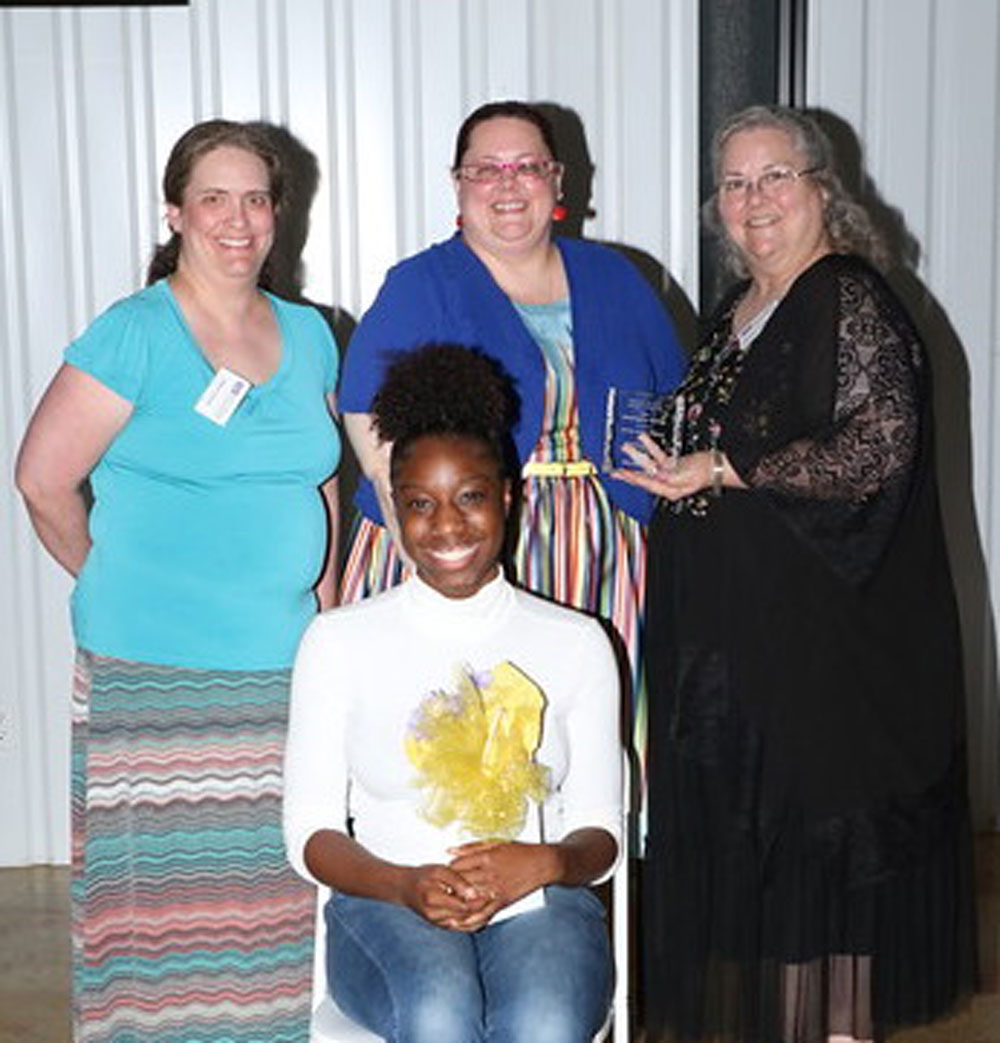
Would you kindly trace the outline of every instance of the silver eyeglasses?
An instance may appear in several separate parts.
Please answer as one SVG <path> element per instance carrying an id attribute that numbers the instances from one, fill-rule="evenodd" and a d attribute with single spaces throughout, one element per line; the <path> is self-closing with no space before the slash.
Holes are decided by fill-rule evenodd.
<path id="1" fill-rule="evenodd" d="M 727 199 L 742 198 L 752 190 L 769 197 L 777 195 L 791 188 L 800 178 L 819 172 L 823 167 L 815 167 L 798 170 L 788 167 L 774 167 L 754 178 L 738 175 L 727 176 L 720 181 L 717 187 L 720 197 Z"/>
<path id="2" fill-rule="evenodd" d="M 545 179 L 560 174 L 564 165 L 555 160 L 532 157 L 525 157 L 514 161 L 485 161 L 464 165 L 454 169 L 455 176 L 467 181 L 481 183 L 495 183 L 504 180 L 507 176 L 524 181 L 535 181 Z"/>

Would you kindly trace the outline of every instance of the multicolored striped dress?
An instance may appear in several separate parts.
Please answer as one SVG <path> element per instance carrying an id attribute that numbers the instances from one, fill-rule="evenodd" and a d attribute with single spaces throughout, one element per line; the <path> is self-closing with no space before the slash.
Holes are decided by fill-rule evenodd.
<path id="1" fill-rule="evenodd" d="M 281 827 L 281 777 L 290 670 L 230 671 L 187 669 L 130 662 L 79 651 L 75 675 L 72 726 L 72 878 L 74 1001 L 74 1039 L 79 1043 L 306 1043 L 310 1013 L 315 891 L 287 865 Z"/>
<path id="2" fill-rule="evenodd" d="M 580 608 L 611 622 L 621 643 L 618 651 L 626 656 L 632 680 L 633 741 L 640 756 L 645 749 L 646 722 L 641 647 L 645 584 L 646 528 L 610 503 L 593 464 L 583 458 L 580 445 L 570 301 L 566 299 L 548 304 L 514 304 L 543 354 L 546 371 L 546 391 L 543 421 L 536 446 L 522 472 L 519 531 L 514 556 L 515 579 L 527 589 L 571 607 Z M 397 584 L 406 572 L 386 528 L 359 514 L 345 568 L 341 596 L 345 602 L 358 600 Z"/>

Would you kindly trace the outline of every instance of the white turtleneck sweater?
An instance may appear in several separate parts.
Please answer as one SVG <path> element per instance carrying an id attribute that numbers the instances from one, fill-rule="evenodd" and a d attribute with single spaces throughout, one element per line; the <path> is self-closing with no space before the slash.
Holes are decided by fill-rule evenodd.
<path id="1" fill-rule="evenodd" d="M 439 829 L 420 816 L 421 791 L 413 785 L 415 770 L 404 749 L 404 739 L 415 710 L 430 691 L 454 691 L 457 672 L 465 666 L 479 673 L 508 660 L 538 685 L 545 697 L 538 761 L 550 768 L 551 795 L 541 807 L 530 811 L 519 840 L 556 842 L 582 826 L 604 828 L 621 844 L 622 814 L 618 671 L 608 639 L 594 619 L 517 590 L 500 575 L 468 599 L 448 599 L 415 577 L 383 594 L 324 613 L 312 622 L 303 638 L 294 667 L 284 783 L 284 831 L 289 860 L 301 875 L 312 880 L 302 858 L 306 841 L 319 829 L 345 830 L 351 818 L 354 838 L 376 857 L 406 865 L 449 862 L 448 848 L 471 839 L 455 826 Z"/>

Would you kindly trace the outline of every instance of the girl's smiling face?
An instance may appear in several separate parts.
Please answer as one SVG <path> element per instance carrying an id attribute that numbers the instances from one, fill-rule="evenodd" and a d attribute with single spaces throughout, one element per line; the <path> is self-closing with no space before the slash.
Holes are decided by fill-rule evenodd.
<path id="1" fill-rule="evenodd" d="M 473 595 L 497 575 L 511 496 L 509 482 L 504 479 L 501 466 L 490 446 L 468 435 L 425 435 L 406 446 L 399 459 L 394 459 L 392 479 L 393 495 L 403 547 L 423 581 L 448 598 L 465 598 Z"/>

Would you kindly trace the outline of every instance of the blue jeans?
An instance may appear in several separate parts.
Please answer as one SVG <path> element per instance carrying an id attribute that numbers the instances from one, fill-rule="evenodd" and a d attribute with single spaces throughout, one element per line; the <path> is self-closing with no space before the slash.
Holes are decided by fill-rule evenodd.
<path id="1" fill-rule="evenodd" d="M 326 906 L 328 983 L 334 999 L 347 1015 L 391 1043 L 589 1043 L 604 1021 L 611 998 L 613 971 L 603 907 L 599 899 L 586 888 L 548 887 L 545 906 L 466 934 L 436 927 L 405 906 L 334 893 Z"/>

